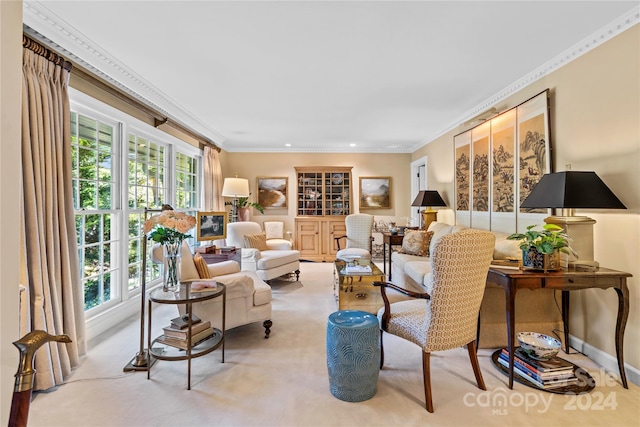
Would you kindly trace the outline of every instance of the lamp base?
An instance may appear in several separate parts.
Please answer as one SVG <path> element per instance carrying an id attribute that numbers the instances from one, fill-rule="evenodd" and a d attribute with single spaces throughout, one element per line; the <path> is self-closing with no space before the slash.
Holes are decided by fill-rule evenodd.
<path id="1" fill-rule="evenodd" d="M 578 255 L 577 260 L 569 259 L 569 266 L 582 265 L 598 266 L 598 264 L 594 259 L 593 226 L 596 222 L 594 219 L 584 216 L 551 216 L 544 219 L 545 223 L 550 224 L 554 224 L 563 228 L 566 233 L 571 239 L 570 245 Z"/>
<path id="2" fill-rule="evenodd" d="M 437 211 L 429 209 L 428 209 L 421 212 L 423 220 L 423 229 L 426 230 L 428 229 L 430 224 L 435 221 L 437 220 Z"/>
<path id="3" fill-rule="evenodd" d="M 123 368 L 123 372 L 140 371 L 146 371 L 157 362 L 157 359 L 151 357 L 146 348 L 141 353 L 137 353 L 129 363 Z M 154 352 L 162 352 L 162 348 L 154 348 Z"/>

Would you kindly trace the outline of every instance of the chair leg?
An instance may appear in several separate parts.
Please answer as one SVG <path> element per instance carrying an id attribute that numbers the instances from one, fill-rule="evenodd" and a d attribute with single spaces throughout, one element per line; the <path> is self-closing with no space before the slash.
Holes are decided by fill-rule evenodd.
<path id="1" fill-rule="evenodd" d="M 384 368 L 383 367 L 384 361 L 384 355 L 383 336 L 383 331 L 381 328 L 380 333 L 380 369 Z"/>
<path id="2" fill-rule="evenodd" d="M 425 398 L 426 408 L 428 412 L 433 413 L 434 411 L 432 400 L 432 393 L 430 381 L 430 353 L 424 351 L 422 352 L 423 368 L 423 374 L 425 394 Z"/>
<path id="3" fill-rule="evenodd" d="M 483 390 L 487 390 L 483 379 L 478 360 L 477 356 L 476 341 L 472 341 L 466 345 L 467 347 L 471 364 L 473 369 L 476 380 L 479 388 Z"/>
<path id="4" fill-rule="evenodd" d="M 268 339 L 271 331 L 270 332 L 270 328 L 272 325 L 272 321 L 270 320 L 266 320 L 263 322 L 263 326 L 265 329 L 265 339 Z"/>

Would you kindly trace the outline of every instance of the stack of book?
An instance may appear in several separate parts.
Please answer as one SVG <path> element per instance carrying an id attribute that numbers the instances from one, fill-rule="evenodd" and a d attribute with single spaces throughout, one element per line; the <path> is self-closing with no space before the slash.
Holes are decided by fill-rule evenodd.
<path id="1" fill-rule="evenodd" d="M 184 322 L 182 318 L 173 319 L 171 325 L 163 328 L 164 334 L 157 338 L 157 342 L 184 350 L 187 350 L 188 346 L 188 322 Z M 192 324 L 191 332 L 192 336 L 191 342 L 193 347 L 205 340 L 211 337 L 214 333 L 214 329 L 211 325 L 210 321 L 202 321 L 198 318 L 194 318 Z"/>
<path id="2" fill-rule="evenodd" d="M 557 356 L 545 361 L 533 359 L 519 347 L 514 350 L 514 373 L 538 387 L 544 389 L 553 389 L 568 386 L 578 383 L 578 379 L 575 374 L 573 364 Z M 508 369 L 509 365 L 509 354 L 507 349 L 503 348 L 498 358 L 498 362 Z"/>

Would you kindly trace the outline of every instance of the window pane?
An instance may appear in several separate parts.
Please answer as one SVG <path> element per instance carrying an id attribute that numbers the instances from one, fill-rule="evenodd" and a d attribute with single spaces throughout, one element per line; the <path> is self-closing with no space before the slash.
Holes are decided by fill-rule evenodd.
<path id="1" fill-rule="evenodd" d="M 78 250 L 84 287 L 85 303 L 85 310 L 94 309 L 118 294 L 114 289 L 117 284 L 118 259 L 114 256 L 114 245 L 118 245 L 117 233 L 112 228 L 117 214 L 106 212 L 116 208 L 114 193 L 116 182 L 115 163 L 117 163 L 114 127 L 109 124 L 73 111 L 71 117 L 72 166 L 74 179 L 72 180 Z"/>

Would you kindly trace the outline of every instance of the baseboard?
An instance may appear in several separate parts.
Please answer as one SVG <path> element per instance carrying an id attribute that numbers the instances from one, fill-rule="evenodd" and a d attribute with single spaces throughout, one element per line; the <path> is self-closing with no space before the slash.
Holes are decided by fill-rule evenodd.
<path id="1" fill-rule="evenodd" d="M 570 335 L 569 340 L 570 346 L 579 352 L 587 356 L 604 368 L 619 376 L 619 372 L 617 358 L 587 343 L 580 339 Z M 624 366 L 628 382 L 640 386 L 640 370 L 625 363 Z"/>

